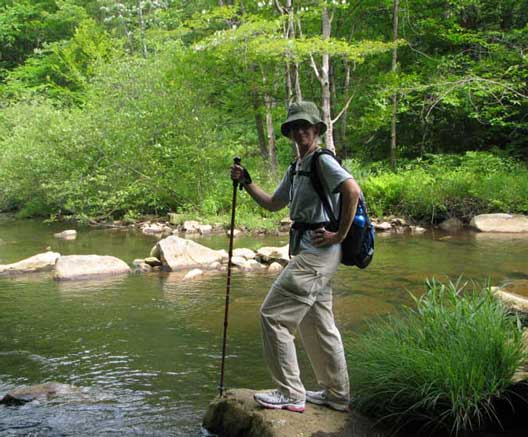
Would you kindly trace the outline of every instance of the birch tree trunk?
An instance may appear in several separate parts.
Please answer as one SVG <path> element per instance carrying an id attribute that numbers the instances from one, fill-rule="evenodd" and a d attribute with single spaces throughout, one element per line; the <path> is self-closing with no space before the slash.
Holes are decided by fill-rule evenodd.
<path id="1" fill-rule="evenodd" d="M 336 86 L 336 82 L 335 69 L 333 62 L 330 62 L 329 67 L 329 75 L 330 91 L 331 101 L 334 105 L 334 110 L 337 101 L 338 101 Z M 335 121 L 333 124 L 333 134 L 334 142 L 340 144 L 340 132 L 337 128 Z"/>
<path id="2" fill-rule="evenodd" d="M 397 118 L 398 96 L 396 92 L 392 97 L 392 107 L 391 130 L 390 160 L 392 168 L 396 168 L 396 158 L 397 136 L 396 128 Z M 399 4 L 399 0 L 393 0 L 393 42 L 396 44 L 398 38 L 398 26 Z M 397 69 L 398 54 L 396 45 L 393 47 L 392 62 L 391 72 L 396 73 Z"/>
<path id="3" fill-rule="evenodd" d="M 344 62 L 345 72 L 344 91 L 344 95 L 349 95 L 350 83 L 351 72 L 351 68 L 349 63 L 345 58 Z M 342 119 L 340 127 L 340 137 L 341 143 L 343 146 L 346 142 L 347 118 L 347 109 L 345 109 L 342 115 Z"/>
<path id="4" fill-rule="evenodd" d="M 322 102 L 323 120 L 327 126 L 326 141 L 326 148 L 335 153 L 335 147 L 333 133 L 333 124 L 331 114 L 331 98 L 329 74 L 330 62 L 330 55 L 326 52 L 322 57 L 322 67 L 320 73 L 320 79 L 322 90 Z M 322 11 L 322 39 L 327 41 L 330 37 L 331 29 L 331 21 L 328 12 L 328 8 L 325 4 Z"/>
<path id="5" fill-rule="evenodd" d="M 143 15 L 141 0 L 138 0 L 137 5 L 137 10 L 140 27 L 140 37 L 142 48 L 142 53 L 144 58 L 146 59 L 148 54 L 147 49 L 145 38 L 145 23 Z"/>

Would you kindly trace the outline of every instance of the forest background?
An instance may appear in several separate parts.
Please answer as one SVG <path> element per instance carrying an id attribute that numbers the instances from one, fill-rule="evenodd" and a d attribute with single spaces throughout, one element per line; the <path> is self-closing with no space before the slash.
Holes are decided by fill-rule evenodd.
<path id="1" fill-rule="evenodd" d="M 528 212 L 528 0 L 232 0 L 0 0 L 0 211 L 16 211 L 19 217 L 137 220 L 143 215 L 173 212 L 218 222 L 226 219 L 231 199 L 231 184 L 227 172 L 234 156 L 239 154 L 257 182 L 272 191 L 294 156 L 290 142 L 278 134 L 290 101 L 313 100 L 321 107 L 330 131 L 325 140 L 361 184 L 372 212 L 377 216 L 399 214 L 416 221 L 435 222 L 454 215 L 464 219 L 481 212 Z M 247 200 L 239 203 L 238 217 L 249 226 L 272 227 L 283 213 L 266 213 Z"/>

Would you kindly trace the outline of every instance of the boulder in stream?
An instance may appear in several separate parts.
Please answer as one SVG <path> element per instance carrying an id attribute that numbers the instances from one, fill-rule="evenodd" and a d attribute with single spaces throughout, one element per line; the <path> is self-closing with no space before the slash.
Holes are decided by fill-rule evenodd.
<path id="1" fill-rule="evenodd" d="M 154 267 L 161 266 L 162 264 L 162 262 L 156 257 L 151 256 L 144 259 L 144 263 L 148 264 L 149 266 Z"/>
<path id="2" fill-rule="evenodd" d="M 191 280 L 201 276 L 204 274 L 204 271 L 200 269 L 193 269 L 188 272 L 185 275 L 182 280 L 184 281 L 189 280 Z"/>
<path id="3" fill-rule="evenodd" d="M 269 265 L 268 270 L 268 272 L 272 273 L 276 273 L 282 271 L 284 267 L 279 263 L 277 262 L 273 262 Z"/>
<path id="4" fill-rule="evenodd" d="M 289 244 L 281 247 L 263 247 L 257 250 L 257 260 L 262 262 L 269 263 L 277 262 L 284 266 L 287 265 L 290 259 L 289 256 Z"/>
<path id="5" fill-rule="evenodd" d="M 379 232 L 387 232 L 392 230 L 392 225 L 388 222 L 384 221 L 379 223 L 377 222 L 373 223 L 374 225 L 375 230 Z"/>
<path id="6" fill-rule="evenodd" d="M 502 301 L 505 306 L 525 320 L 528 318 L 528 280 L 517 280 L 519 281 L 514 281 L 502 287 L 492 287 L 493 293 Z"/>
<path id="7" fill-rule="evenodd" d="M 515 233 L 528 233 L 528 216 L 522 215 L 507 214 L 501 213 L 497 213 L 495 214 L 483 214 L 475 216 L 471 219 L 470 226 L 481 232 L 492 232 Z"/>
<path id="8" fill-rule="evenodd" d="M 160 259 L 164 267 L 172 271 L 196 268 L 201 267 L 206 268 L 216 261 L 222 261 L 222 255 L 217 251 L 213 250 L 191 240 L 185 239 L 172 235 L 158 242 L 157 246 Z"/>
<path id="9" fill-rule="evenodd" d="M 85 255 L 72 255 L 70 256 L 63 256 L 58 259 L 55 268 L 54 279 L 59 280 L 78 280 L 91 279 L 106 276 L 128 274 L 131 270 L 129 266 L 123 261 L 113 256 Z"/>
<path id="10" fill-rule="evenodd" d="M 79 389 L 70 385 L 53 382 L 46 383 L 18 388 L 9 392 L 0 400 L 0 404 L 11 405 L 21 405 L 36 400 L 45 400 L 57 396 L 71 395 L 78 393 Z"/>
<path id="11" fill-rule="evenodd" d="M 0 265 L 0 275 L 12 275 L 32 273 L 52 270 L 60 256 L 59 253 L 49 251 L 44 253 L 36 255 L 18 262 L 10 264 Z"/>
<path id="12" fill-rule="evenodd" d="M 193 220 L 189 220 L 185 221 L 182 227 L 182 231 L 186 233 L 199 233 L 199 229 L 202 224 L 200 222 Z"/>
<path id="13" fill-rule="evenodd" d="M 236 257 L 242 257 L 248 260 L 250 259 L 254 259 L 256 257 L 256 253 L 252 250 L 247 248 L 239 248 L 233 250 L 233 256 Z"/>

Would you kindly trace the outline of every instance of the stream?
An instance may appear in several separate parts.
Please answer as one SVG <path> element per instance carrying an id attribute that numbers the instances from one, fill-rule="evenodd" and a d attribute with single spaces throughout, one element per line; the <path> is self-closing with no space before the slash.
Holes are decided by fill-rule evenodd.
<path id="1" fill-rule="evenodd" d="M 0 398 L 14 387 L 55 381 L 81 387 L 80 395 L 74 399 L 30 403 L 20 407 L 0 406 L 0 436 L 36 435 L 40 436 L 109 435 L 189 436 L 202 434 L 201 420 L 208 404 L 217 393 L 224 309 L 225 273 L 185 282 L 171 273 L 147 273 L 94 281 L 54 282 L 47 273 L 16 277 L 0 277 Z M 425 279 L 433 276 L 442 280 L 462 278 L 482 283 L 488 280 L 494 285 L 528 277 L 528 238 L 465 232 L 454 235 L 430 231 L 418 236 L 377 234 L 375 261 L 365 270 L 342 266 L 334 280 L 334 309 L 337 322 L 346 341 L 352 341 L 372 318 L 396 312 L 411 301 L 410 293 L 417 295 L 423 292 Z M 11 263 L 51 249 L 64 255 L 75 254 L 113 255 L 131 264 L 134 259 L 146 257 L 157 239 L 134 231 L 77 227 L 79 234 L 75 241 L 56 240 L 52 234 L 70 227 L 57 223 L 49 224 L 0 216 L 0 264 Z M 258 309 L 275 275 L 266 273 L 236 273 L 232 281 L 228 350 L 225 381 L 228 388 L 240 387 L 262 389 L 271 387 L 271 381 L 261 355 Z M 235 247 L 281 246 L 287 243 L 287 237 L 268 237 L 258 238 L 243 236 L 235 240 Z M 228 248 L 226 236 L 195 237 L 199 243 L 215 249 Z M 300 363 L 304 382 L 309 389 L 315 382 L 306 356 L 300 351 Z"/>

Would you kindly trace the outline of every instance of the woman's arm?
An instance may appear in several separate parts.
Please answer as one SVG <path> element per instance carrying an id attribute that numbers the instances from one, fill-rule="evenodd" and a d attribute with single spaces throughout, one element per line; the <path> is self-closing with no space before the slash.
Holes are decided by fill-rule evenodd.
<path id="1" fill-rule="evenodd" d="M 256 202 L 262 207 L 270 211 L 277 211 L 284 208 L 288 203 L 271 195 L 270 195 L 263 190 L 256 184 L 252 182 L 248 183 L 245 178 L 244 173 L 244 168 L 238 165 L 231 166 L 231 179 L 244 185 L 245 189 Z"/>

